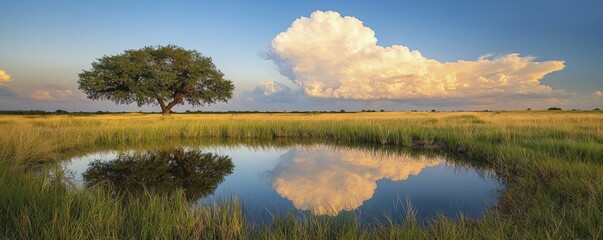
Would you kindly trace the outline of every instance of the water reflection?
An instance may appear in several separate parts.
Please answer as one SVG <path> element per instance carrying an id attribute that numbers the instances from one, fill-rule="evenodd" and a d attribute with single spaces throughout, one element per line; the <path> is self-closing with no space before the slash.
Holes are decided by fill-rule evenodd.
<path id="1" fill-rule="evenodd" d="M 117 151 L 106 151 L 75 158 L 63 163 L 64 170 L 73 174 L 72 180 L 77 186 L 86 185 L 107 184 L 120 191 L 139 192 L 145 188 L 157 193 L 168 194 L 177 189 L 183 189 L 189 200 L 202 204 L 234 196 L 241 202 L 248 219 L 255 222 L 270 221 L 270 216 L 291 211 L 305 213 L 309 211 L 318 215 L 334 216 L 343 211 L 352 211 L 365 219 L 382 219 L 384 213 L 399 217 L 389 219 L 401 221 L 406 212 L 404 208 L 406 201 L 411 202 L 420 220 L 441 215 L 455 218 L 459 212 L 471 217 L 477 217 L 496 203 L 499 191 L 505 187 L 491 172 L 481 170 L 460 159 L 451 159 L 433 152 L 405 149 L 341 146 L 318 144 L 305 144 L 269 146 L 243 145 L 217 145 L 192 146 L 162 150 L 121 152 Z"/>
<path id="2" fill-rule="evenodd" d="M 444 162 L 444 158 L 438 157 L 400 155 L 383 152 L 378 152 L 349 148 L 339 148 L 331 146 L 315 146 L 311 147 L 298 147 L 281 156 L 280 160 L 275 169 L 269 172 L 273 188 L 282 196 L 292 201 L 296 208 L 302 210 L 311 210 L 314 214 L 327 215 L 336 215 L 343 210 L 351 211 L 357 208 L 372 197 L 377 187 L 377 181 L 381 179 L 389 179 L 395 181 L 406 180 L 410 176 L 419 174 L 423 168 L 436 165 Z"/>
<path id="3" fill-rule="evenodd" d="M 96 160 L 89 163 L 87 170 L 82 175 L 83 179 L 86 186 L 101 184 L 107 184 L 119 191 L 130 192 L 139 192 L 146 189 L 154 193 L 162 194 L 169 193 L 179 189 L 183 189 L 188 199 L 194 200 L 213 193 L 217 186 L 223 181 L 225 177 L 233 172 L 234 166 L 230 157 L 209 153 L 205 153 L 199 150 L 186 150 L 182 148 L 176 148 L 167 150 L 157 150 L 142 152 L 135 152 L 127 154 L 120 154 L 116 159 L 109 161 Z"/>

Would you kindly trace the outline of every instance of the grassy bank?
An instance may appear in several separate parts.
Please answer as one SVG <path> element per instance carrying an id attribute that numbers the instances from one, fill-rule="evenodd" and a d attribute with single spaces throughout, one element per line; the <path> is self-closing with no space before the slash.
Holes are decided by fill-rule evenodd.
<path id="1" fill-rule="evenodd" d="M 129 114 L 89 116 L 0 116 L 0 207 L 0 237 L 87 238 L 260 238 L 275 239 L 290 238 L 313 239 L 317 238 L 374 239 L 409 237 L 429 239 L 506 238 L 603 238 L 603 112 L 550 112 L 425 113 L 271 114 L 231 114 L 175 115 L 165 118 L 155 115 Z M 255 226 L 246 223 L 236 202 L 190 209 L 182 196 L 110 197 L 106 190 L 91 189 L 76 193 L 53 181 L 45 181 L 27 170 L 42 162 L 53 161 L 95 149 L 112 148 L 134 148 L 149 145 L 176 145 L 183 141 L 208 138 L 249 141 L 283 139 L 290 141 L 320 140 L 348 144 L 370 144 L 432 147 L 439 146 L 453 152 L 458 152 L 493 169 L 506 183 L 508 188 L 496 208 L 476 221 L 467 219 L 458 221 L 441 218 L 435 219 L 425 228 L 411 221 L 401 224 L 383 223 L 366 228 L 361 227 L 352 219 L 341 221 L 310 217 L 301 219 L 291 216 L 281 217 L 271 225 Z"/>

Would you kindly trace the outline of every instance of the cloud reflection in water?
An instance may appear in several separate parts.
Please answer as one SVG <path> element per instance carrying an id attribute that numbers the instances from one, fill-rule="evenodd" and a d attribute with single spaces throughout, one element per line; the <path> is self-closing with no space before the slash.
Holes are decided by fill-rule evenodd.
<path id="1" fill-rule="evenodd" d="M 278 164 L 269 174 L 274 189 L 283 197 L 291 200 L 296 208 L 302 210 L 311 210 L 314 214 L 323 215 L 336 215 L 343 210 L 349 211 L 360 207 L 364 202 L 372 197 L 377 187 L 377 181 L 386 178 L 396 181 L 405 180 L 412 175 L 418 175 L 425 167 L 434 166 L 445 161 L 443 157 L 435 157 L 402 155 L 358 149 L 336 147 L 332 146 L 299 146 L 294 148 L 289 152 L 282 155 Z"/>

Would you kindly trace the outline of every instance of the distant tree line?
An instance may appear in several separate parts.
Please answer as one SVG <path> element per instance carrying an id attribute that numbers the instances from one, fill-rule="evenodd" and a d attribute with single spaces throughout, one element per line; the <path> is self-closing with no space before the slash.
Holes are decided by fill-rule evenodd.
<path id="1" fill-rule="evenodd" d="M 375 110 L 361 110 L 361 112 L 378 112 Z M 378 111 L 380 112 L 387 112 L 383 109 L 382 109 L 380 110 Z"/>
<path id="2" fill-rule="evenodd" d="M 289 111 L 285 110 L 281 111 L 261 111 L 257 110 L 251 111 L 248 110 L 244 111 L 207 111 L 197 110 L 195 111 L 187 110 L 183 112 L 179 112 L 169 111 L 173 114 L 243 114 L 266 113 L 304 113 L 308 114 L 331 113 L 356 113 L 361 112 L 365 113 L 380 112 L 405 112 L 404 110 L 399 111 L 373 110 L 347 111 L 342 109 L 338 111 L 333 110 L 327 111 Z M 108 111 L 75 111 L 71 112 L 59 109 L 55 111 L 33 110 L 0 110 L 0 115 L 63 115 L 67 114 L 72 115 L 91 115 L 110 114 L 131 113 L 133 112 L 119 111 L 114 112 Z M 455 109 L 447 112 L 506 112 L 506 110 L 492 111 L 494 110 L 480 110 L 476 111 L 456 110 Z M 438 112 L 438 110 L 433 109 L 431 110 L 405 110 L 412 112 Z M 550 111 L 562 111 L 562 109 L 558 107 L 552 107 L 547 109 Z M 158 114 L 162 112 L 145 112 L 139 111 L 136 113 L 147 114 Z M 569 111 L 583 111 L 580 109 L 572 109 Z M 600 108 L 595 108 L 591 111 L 600 111 Z M 529 107 L 526 111 L 533 111 Z M 448 111 L 440 111 L 444 113 Z"/>

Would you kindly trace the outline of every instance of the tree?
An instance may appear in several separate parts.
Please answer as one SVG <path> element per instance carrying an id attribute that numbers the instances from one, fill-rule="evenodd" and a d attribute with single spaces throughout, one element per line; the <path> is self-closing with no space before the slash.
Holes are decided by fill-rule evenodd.
<path id="1" fill-rule="evenodd" d="M 194 106 L 208 105 L 219 101 L 226 102 L 231 98 L 234 86 L 230 80 L 224 79 L 224 74 L 216 68 L 211 59 L 194 50 L 188 50 L 172 45 L 153 47 L 149 46 L 136 50 L 127 50 L 121 54 L 110 56 L 105 56 L 92 63 L 92 68 L 79 74 L 79 88 L 87 94 L 88 98 L 95 100 L 99 99 L 112 101 L 118 104 L 128 104 L 135 103 L 139 106 L 150 104 L 160 106 L 163 115 L 168 115 L 173 107 L 186 102 Z"/>

